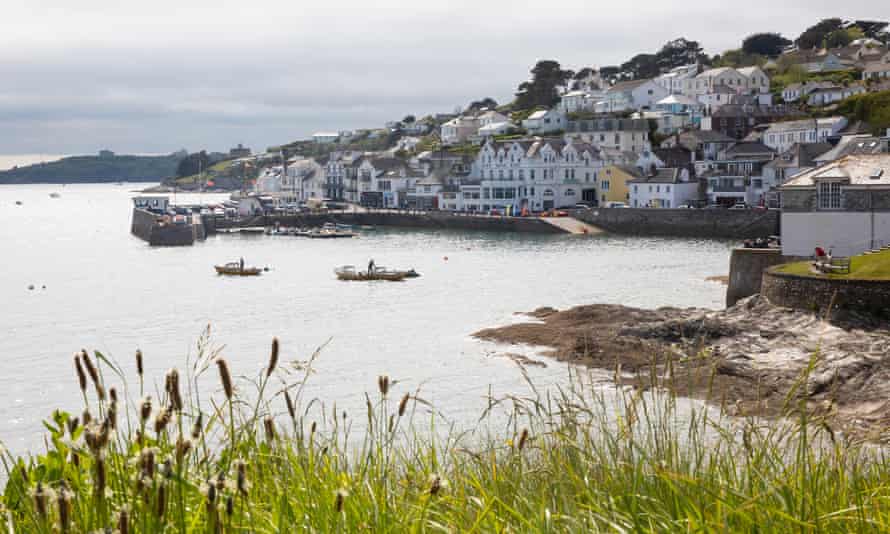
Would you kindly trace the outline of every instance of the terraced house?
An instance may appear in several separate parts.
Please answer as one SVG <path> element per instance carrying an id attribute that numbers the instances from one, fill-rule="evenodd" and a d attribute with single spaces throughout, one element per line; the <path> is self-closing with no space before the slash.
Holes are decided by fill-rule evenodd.
<path id="1" fill-rule="evenodd" d="M 533 138 L 524 140 L 504 141 L 489 141 L 482 147 L 473 165 L 469 179 L 461 183 L 458 197 L 442 204 L 447 207 L 458 210 L 487 212 L 493 210 L 517 214 L 523 211 L 538 211 L 573 205 L 583 201 L 593 204 L 597 203 L 597 182 L 604 167 L 604 163 L 597 148 L 588 143 L 570 140 Z"/>

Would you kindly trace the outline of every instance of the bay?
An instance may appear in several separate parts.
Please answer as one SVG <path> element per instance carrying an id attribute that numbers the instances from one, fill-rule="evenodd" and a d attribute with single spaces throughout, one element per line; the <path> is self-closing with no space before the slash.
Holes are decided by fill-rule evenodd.
<path id="1" fill-rule="evenodd" d="M 234 373 L 253 375 L 266 364 L 272 336 L 280 337 L 283 360 L 303 360 L 325 343 L 307 394 L 332 404 L 360 411 L 365 391 L 373 392 L 380 373 L 400 381 L 400 391 L 419 389 L 456 426 L 471 426 L 486 405 L 485 396 L 528 391 L 517 365 L 496 354 L 523 350 L 480 342 L 470 336 L 475 330 L 521 320 L 514 312 L 593 303 L 615 303 L 647 308 L 665 306 L 722 308 L 726 288 L 705 278 L 728 273 L 730 241 L 609 236 L 562 236 L 423 230 L 378 229 L 351 240 L 313 240 L 271 236 L 219 235 L 187 248 L 153 248 L 129 234 L 131 199 L 143 185 L 0 186 L 0 248 L 4 261 L 0 282 L 0 439 L 15 452 L 40 450 L 43 420 L 55 407 L 78 411 L 81 407 L 71 356 L 80 349 L 98 350 L 120 362 L 130 378 L 136 373 L 133 354 L 137 348 L 145 352 L 146 371 L 153 383 L 162 383 L 165 370 L 183 365 L 205 327 L 210 324 L 212 342 L 229 361 Z M 333 268 L 345 264 L 365 265 L 370 258 L 387 267 L 417 269 L 424 276 L 402 283 L 346 283 L 335 280 Z M 255 279 L 217 277 L 212 265 L 243 257 L 250 263 L 271 268 Z M 528 371 L 539 386 L 564 383 L 568 374 L 565 365 L 537 357 L 549 366 Z M 225 197 L 178 195 L 177 202 L 207 201 Z M 201 382 L 210 394 L 218 390 L 215 372 Z"/>

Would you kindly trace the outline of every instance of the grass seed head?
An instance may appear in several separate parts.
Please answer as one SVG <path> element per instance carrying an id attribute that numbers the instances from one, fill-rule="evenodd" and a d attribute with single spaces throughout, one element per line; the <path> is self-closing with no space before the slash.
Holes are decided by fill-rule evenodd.
<path id="1" fill-rule="evenodd" d="M 49 498 L 49 489 L 42 486 L 44 485 L 39 480 L 33 493 L 34 503 L 38 516 L 43 520 L 45 520 L 47 516 L 47 502 Z"/>
<path id="2" fill-rule="evenodd" d="M 165 431 L 167 426 L 171 420 L 171 415 L 170 411 L 165 408 L 161 408 L 155 418 L 154 424 L 154 428 L 155 434 L 159 436 Z"/>
<path id="3" fill-rule="evenodd" d="M 274 419 L 268 414 L 264 419 L 264 427 L 267 441 L 272 444 L 277 438 L 277 433 L 275 427 Z"/>
<path id="4" fill-rule="evenodd" d="M 67 426 L 70 436 L 73 440 L 75 433 L 79 426 L 79 421 L 77 417 L 72 417 L 67 420 Z"/>
<path id="5" fill-rule="evenodd" d="M 249 488 L 246 473 L 246 463 L 239 459 L 236 463 L 236 488 L 239 493 L 246 496 L 248 492 Z"/>
<path id="6" fill-rule="evenodd" d="M 220 377 L 224 392 L 228 400 L 232 399 L 234 392 L 232 380 L 227 363 L 225 359 L 220 358 L 216 360 L 219 371 Z"/>
<path id="7" fill-rule="evenodd" d="M 162 481 L 158 485 L 157 490 L 155 512 L 155 516 L 159 519 L 163 519 L 166 509 L 167 497 L 166 482 Z"/>
<path id="8" fill-rule="evenodd" d="M 266 377 L 268 378 L 273 373 L 275 368 L 276 368 L 279 357 L 279 342 L 277 337 L 273 338 L 271 351 L 269 363 L 267 370 Z"/>
<path id="9" fill-rule="evenodd" d="M 81 391 L 85 393 L 87 385 L 85 372 L 81 363 L 80 354 L 75 354 L 74 359 L 75 367 L 79 385 Z"/>
<path id="10" fill-rule="evenodd" d="M 341 489 L 336 492 L 335 501 L 335 509 L 337 513 L 343 512 L 345 501 L 349 494 L 347 490 L 341 488 Z"/>
<path id="11" fill-rule="evenodd" d="M 165 383 L 165 388 L 171 407 L 174 412 L 181 412 L 183 405 L 180 388 L 179 379 L 179 374 L 177 369 L 174 368 L 167 372 Z"/>
<path id="12" fill-rule="evenodd" d="M 59 517 L 59 523 L 61 532 L 66 533 L 70 531 L 71 521 L 71 494 L 64 479 L 57 494 L 57 505 Z"/>
<path id="13" fill-rule="evenodd" d="M 388 393 L 390 384 L 390 380 L 387 375 L 383 375 L 378 378 L 378 387 L 380 392 L 383 397 L 386 397 Z"/>
<path id="14" fill-rule="evenodd" d="M 522 451 L 526 443 L 529 436 L 529 432 L 528 429 L 523 429 L 517 447 L 519 451 Z"/>
<path id="15" fill-rule="evenodd" d="M 200 436 L 202 432 L 203 424 L 203 413 L 199 412 L 199 413 L 193 424 L 192 428 L 191 435 L 192 440 L 197 440 Z"/>
<path id="16" fill-rule="evenodd" d="M 118 519 L 117 530 L 120 534 L 129 534 L 129 509 L 127 505 L 124 505 L 120 510 L 118 515 Z"/>
<path id="17" fill-rule="evenodd" d="M 151 414 L 152 408 L 152 401 L 151 396 L 147 396 L 141 401 L 140 408 L 140 417 L 143 424 L 146 423 Z"/>
<path id="18" fill-rule="evenodd" d="M 143 357 L 141 350 L 137 349 L 135 354 L 137 370 L 137 375 L 141 378 L 144 376 Z"/>
<path id="19" fill-rule="evenodd" d="M 403 417 L 406 412 L 407 406 L 410 396 L 407 392 L 402 398 L 399 404 L 398 409 L 398 415 L 400 418 Z"/>

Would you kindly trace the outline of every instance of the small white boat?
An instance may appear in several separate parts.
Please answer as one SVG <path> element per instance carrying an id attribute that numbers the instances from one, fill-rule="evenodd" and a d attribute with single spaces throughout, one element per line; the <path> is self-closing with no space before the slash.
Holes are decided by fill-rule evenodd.
<path id="1" fill-rule="evenodd" d="M 57 199 L 55 198 L 60 198 L 61 196 L 59 193 L 55 192 L 49 194 L 49 197 L 52 198 Z"/>
<path id="2" fill-rule="evenodd" d="M 357 271 L 353 265 L 346 265 L 334 270 L 338 280 L 351 281 L 403 281 L 407 275 L 403 272 L 389 271 L 381 267 L 376 268 L 371 271 Z"/>

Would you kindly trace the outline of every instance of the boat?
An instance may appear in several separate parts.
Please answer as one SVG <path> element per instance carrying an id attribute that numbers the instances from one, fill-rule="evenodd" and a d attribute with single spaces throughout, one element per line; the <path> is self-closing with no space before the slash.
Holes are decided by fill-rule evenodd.
<path id="1" fill-rule="evenodd" d="M 376 268 L 372 271 L 357 271 L 353 265 L 347 265 L 339 268 L 335 269 L 335 274 L 339 280 L 350 281 L 403 281 L 406 277 L 405 272 L 389 271 L 382 267 Z"/>
<path id="2" fill-rule="evenodd" d="M 421 276 L 415 269 L 411 268 L 411 269 L 404 271 L 398 270 L 400 271 L 394 271 L 396 272 L 404 274 L 406 278 L 417 278 Z"/>
<path id="3" fill-rule="evenodd" d="M 23 205 L 23 202 L 19 200 L 17 200 L 16 202 L 15 200 L 15 205 L 19 206 Z"/>
<path id="4" fill-rule="evenodd" d="M 316 239 L 345 238 L 350 238 L 355 236 L 356 234 L 349 232 L 336 229 L 332 229 L 329 227 L 323 227 L 320 231 L 318 229 L 308 232 L 308 237 Z"/>
<path id="5" fill-rule="evenodd" d="M 49 194 L 49 197 L 52 198 L 57 199 L 55 198 L 60 198 L 61 195 L 59 193 L 55 192 Z"/>
<path id="6" fill-rule="evenodd" d="M 361 225 L 360 228 L 363 231 L 375 231 L 376 229 L 376 227 L 371 225 Z"/>
<path id="7" fill-rule="evenodd" d="M 336 223 L 335 225 L 335 229 L 337 230 L 344 231 L 350 231 L 354 228 L 352 225 L 340 223 Z"/>
<path id="8" fill-rule="evenodd" d="M 255 267 L 248 267 L 246 266 L 242 268 L 240 262 L 230 262 L 223 265 L 218 265 L 214 266 L 217 273 L 221 275 L 246 276 L 256 276 L 262 273 L 262 269 Z"/>

